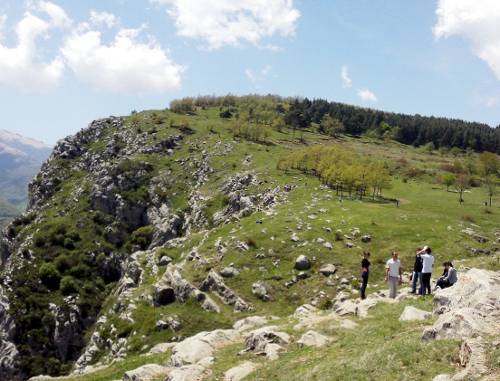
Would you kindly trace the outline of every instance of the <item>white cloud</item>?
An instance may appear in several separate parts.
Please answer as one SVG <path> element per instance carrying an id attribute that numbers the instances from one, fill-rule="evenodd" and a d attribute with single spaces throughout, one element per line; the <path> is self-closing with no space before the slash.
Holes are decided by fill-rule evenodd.
<path id="1" fill-rule="evenodd" d="M 56 90 L 64 71 L 64 61 L 57 55 L 51 62 L 42 62 L 43 57 L 36 44 L 36 39 L 41 36 L 49 39 L 49 30 L 66 28 L 71 25 L 71 21 L 67 16 L 63 9 L 48 1 L 26 2 L 26 11 L 23 18 L 15 27 L 18 43 L 16 47 L 12 48 L 0 45 L 0 81 L 27 92 L 40 93 L 49 93 Z"/>
<path id="2" fill-rule="evenodd" d="M 364 101 L 370 101 L 377 102 L 377 99 L 375 95 L 369 90 L 365 88 L 366 89 L 358 89 L 357 91 L 357 95 Z"/>
<path id="3" fill-rule="evenodd" d="M 148 43 L 139 42 L 139 35 L 144 27 L 137 29 L 120 29 L 108 47 L 101 42 L 101 35 L 100 31 L 90 30 L 89 24 L 81 24 L 65 41 L 61 51 L 69 66 L 80 80 L 88 83 L 99 90 L 107 92 L 117 92 L 131 95 L 160 94 L 167 91 L 176 89 L 180 87 L 181 75 L 185 68 L 174 63 L 167 57 L 168 51 L 164 50 L 151 36 Z"/>
<path id="4" fill-rule="evenodd" d="M 500 81 L 500 2 L 497 0 L 439 0 L 436 12 L 439 20 L 433 29 L 433 32 L 437 39 L 454 35 L 459 35 L 469 39 L 472 43 L 472 52 L 486 62 Z"/>
<path id="5" fill-rule="evenodd" d="M 257 46 L 260 39 L 271 36 L 278 32 L 283 36 L 295 35 L 295 24 L 301 13 L 293 7 L 293 0 L 213 0 L 209 1 L 191 0 L 150 0 L 151 3 L 157 3 L 169 6 L 167 13 L 174 18 L 178 31 L 178 35 L 191 38 L 199 38 L 205 40 L 208 44 L 208 49 L 216 49 L 226 45 L 233 46 L 239 46 L 242 40 L 247 41 Z M 269 45 L 272 50 L 277 48 Z"/>
<path id="6" fill-rule="evenodd" d="M 272 74 L 273 69 L 271 65 L 267 65 L 261 70 L 260 75 L 254 75 L 252 70 L 248 69 L 245 70 L 246 75 L 252 82 L 263 81 L 266 76 Z"/>
<path id="7" fill-rule="evenodd" d="M 492 107 L 496 104 L 497 104 L 498 101 L 499 100 L 493 97 L 489 96 L 486 99 L 485 103 L 488 107 Z"/>
<path id="8" fill-rule="evenodd" d="M 3 30 L 5 26 L 5 24 L 7 20 L 7 15 L 3 14 L 4 15 L 0 15 L 0 40 L 2 40 L 4 36 L 3 35 Z"/>
<path id="9" fill-rule="evenodd" d="M 57 28 L 66 28 L 71 26 L 72 22 L 68 17 L 65 11 L 60 7 L 52 3 L 43 1 L 39 1 L 33 2 L 28 0 L 26 4 L 28 9 L 38 13 L 45 13 L 50 16 L 51 22 L 51 26 Z"/>
<path id="10" fill-rule="evenodd" d="M 252 70 L 248 69 L 245 72 L 247 77 L 253 82 L 255 83 L 257 78 L 253 75 Z"/>
<path id="11" fill-rule="evenodd" d="M 90 22 L 98 26 L 102 26 L 104 23 L 109 28 L 111 28 L 117 24 L 118 20 L 116 19 L 114 14 L 111 14 L 107 12 L 103 12 L 99 13 L 93 9 L 90 11 L 91 15 Z"/>
<path id="12" fill-rule="evenodd" d="M 262 71 L 262 74 L 265 75 L 271 72 L 272 72 L 273 68 L 269 65 L 266 65 Z"/>
<path id="13" fill-rule="evenodd" d="M 344 82 L 343 87 L 344 88 L 350 88 L 352 85 L 351 80 L 348 75 L 348 70 L 346 65 L 343 65 L 343 66 L 341 70 L 341 76 Z"/>

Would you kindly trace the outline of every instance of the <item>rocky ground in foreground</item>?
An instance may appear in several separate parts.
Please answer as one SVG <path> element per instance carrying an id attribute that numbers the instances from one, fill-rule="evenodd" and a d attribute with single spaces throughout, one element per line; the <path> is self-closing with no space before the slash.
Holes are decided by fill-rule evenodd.
<path id="1" fill-rule="evenodd" d="M 237 343 L 244 345 L 244 349 L 230 355 L 246 357 L 241 362 L 224 372 L 224 380 L 252 379 L 252 373 L 262 366 L 262 361 L 251 360 L 263 357 L 268 361 L 277 361 L 286 351 L 299 351 L 305 347 L 316 348 L 317 362 L 329 360 L 322 358 L 322 349 L 336 338 L 316 332 L 318 326 L 327 324 L 348 330 L 355 330 L 371 317 L 369 312 L 379 303 L 402 303 L 420 297 L 410 294 L 411 288 L 401 288 L 396 299 L 388 299 L 386 290 L 370 294 L 366 300 L 352 299 L 350 294 L 344 292 L 337 294 L 331 312 L 319 311 L 314 306 L 306 304 L 299 307 L 292 316 L 285 320 L 271 316 L 253 316 L 237 321 L 231 329 L 202 332 L 177 343 L 161 343 L 154 346 L 144 357 L 160 353 L 171 353 L 170 359 L 162 364 L 147 364 L 118 376 L 116 380 L 149 380 L 182 381 L 212 379 L 213 375 L 212 368 L 222 350 Z M 500 290 L 499 273 L 475 269 L 459 273 L 459 280 L 453 287 L 437 291 L 434 297 L 434 307 L 431 313 L 407 305 L 398 320 L 402 322 L 434 320 L 422 333 L 420 339 L 422 343 L 432 340 L 462 340 L 456 374 L 444 374 L 434 377 L 433 381 L 468 380 L 495 380 L 500 374 L 500 370 L 489 369 L 487 365 L 487 354 L 500 347 L 500 341 L 490 341 L 500 333 Z M 74 374 L 79 374 L 83 381 L 86 375 L 102 370 L 102 365 L 78 367 Z M 49 380 L 49 377 L 37 377 L 30 380 Z M 171 329 L 175 329 L 175 322 L 166 323 Z M 92 340 L 100 340 L 97 334 Z"/>

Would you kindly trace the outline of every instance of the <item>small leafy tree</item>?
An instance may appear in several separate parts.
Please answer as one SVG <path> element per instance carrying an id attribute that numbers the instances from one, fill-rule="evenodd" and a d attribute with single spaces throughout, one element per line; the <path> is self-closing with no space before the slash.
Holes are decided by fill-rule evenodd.
<path id="1" fill-rule="evenodd" d="M 456 181 L 457 180 L 456 176 L 453 173 L 447 172 L 441 176 L 441 182 L 447 186 L 447 191 L 449 190 L 449 186 L 453 185 Z"/>
<path id="2" fill-rule="evenodd" d="M 320 131 L 321 131 L 330 136 L 337 137 L 346 130 L 343 124 L 337 119 L 333 118 L 328 114 L 326 114 L 322 119 L 320 125 Z"/>
<path id="3" fill-rule="evenodd" d="M 453 147 L 450 151 L 450 153 L 453 157 L 457 157 L 457 156 L 461 155 L 462 151 L 458 148 L 457 147 Z"/>
<path id="4" fill-rule="evenodd" d="M 461 204 L 463 201 L 462 195 L 464 190 L 469 188 L 469 179 L 468 175 L 462 173 L 457 176 L 457 179 L 455 183 L 457 189 L 459 193 L 459 203 Z"/>
<path id="5" fill-rule="evenodd" d="M 492 198 L 497 191 L 497 187 L 499 179 L 497 175 L 491 174 L 487 176 L 486 177 L 484 183 L 486 187 L 487 191 L 487 194 L 489 198 L 489 205 L 491 208 L 492 202 Z"/>
<path id="6" fill-rule="evenodd" d="M 427 143 L 424 147 L 424 150 L 430 154 L 432 154 L 432 153 L 435 149 L 436 148 L 433 142 L 431 142 Z"/>
<path id="7" fill-rule="evenodd" d="M 479 173 L 486 178 L 490 175 L 497 175 L 500 171 L 500 163 L 498 159 L 497 155 L 490 152 L 484 152 L 479 158 Z"/>

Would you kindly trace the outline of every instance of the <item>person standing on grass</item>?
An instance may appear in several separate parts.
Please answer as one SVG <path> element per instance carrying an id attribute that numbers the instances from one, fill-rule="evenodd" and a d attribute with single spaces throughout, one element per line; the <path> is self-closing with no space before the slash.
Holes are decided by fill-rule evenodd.
<path id="1" fill-rule="evenodd" d="M 365 293 L 368 281 L 369 273 L 369 269 L 370 263 L 368 259 L 370 258 L 370 252 L 364 252 L 364 257 L 361 263 L 362 270 L 361 274 L 362 278 L 361 297 L 362 300 L 366 299 L 366 297 Z"/>
<path id="2" fill-rule="evenodd" d="M 392 253 L 392 258 L 387 261 L 386 266 L 386 273 L 385 282 L 389 282 L 389 298 L 395 299 L 397 294 L 397 289 L 398 285 L 402 284 L 402 275 L 401 262 L 398 258 L 398 254 L 395 250 Z"/>
<path id="3" fill-rule="evenodd" d="M 422 285 L 423 283 L 422 295 L 426 295 L 426 289 L 429 296 L 431 293 L 431 287 L 430 283 L 432 272 L 434 265 L 434 258 L 431 253 L 432 251 L 430 247 L 424 245 L 424 248 L 416 254 L 420 254 L 423 260 L 422 277 Z"/>
<path id="4" fill-rule="evenodd" d="M 418 252 L 421 250 L 417 250 L 417 255 L 416 253 L 414 267 L 412 277 L 412 289 L 411 293 L 415 294 L 416 293 L 416 289 L 417 281 L 419 284 L 419 289 L 418 294 L 422 294 L 423 289 L 422 282 L 422 276 L 423 260 L 420 254 Z"/>

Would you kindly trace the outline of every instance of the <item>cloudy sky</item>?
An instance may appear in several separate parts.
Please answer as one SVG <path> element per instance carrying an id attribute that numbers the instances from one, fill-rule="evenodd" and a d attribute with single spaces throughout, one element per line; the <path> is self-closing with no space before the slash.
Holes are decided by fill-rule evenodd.
<path id="1" fill-rule="evenodd" d="M 0 128 L 52 144 L 86 126 L 94 119 L 115 115 L 129 115 L 131 111 L 164 108 L 174 99 L 201 94 L 274 94 L 322 99 L 401 113 L 439 116 L 486 123 L 493 127 L 500 125 L 500 0 L 424 0 L 414 1 L 388 0 L 134 0 L 0 0 Z"/>

